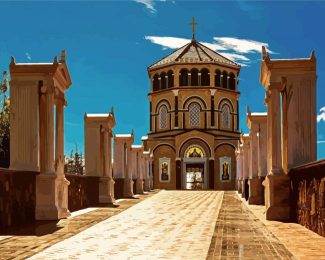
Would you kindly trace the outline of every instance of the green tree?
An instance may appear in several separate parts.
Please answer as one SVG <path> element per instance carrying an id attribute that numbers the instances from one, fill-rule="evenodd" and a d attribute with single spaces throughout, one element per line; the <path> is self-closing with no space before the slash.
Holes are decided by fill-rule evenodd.
<path id="1" fill-rule="evenodd" d="M 9 111 L 10 101 L 8 95 L 7 96 L 8 90 L 8 73 L 4 70 L 2 79 L 0 82 L 0 95 L 1 101 L 0 106 L 1 106 L 0 115 L 0 167 L 3 167 L 8 168 L 10 163 L 10 130 Z"/>
<path id="2" fill-rule="evenodd" d="M 78 153 L 78 148 L 76 144 L 76 150 L 74 158 L 74 173 L 77 174 L 83 175 L 83 168 L 84 168 L 83 166 L 82 153 Z"/>
<path id="3" fill-rule="evenodd" d="M 79 154 L 78 149 L 78 148 L 76 145 L 76 151 L 74 154 L 72 149 L 69 157 L 67 157 L 67 159 L 65 163 L 65 173 L 74 174 L 78 174 L 83 175 L 84 171 L 84 167 L 83 156 L 81 152 Z"/>

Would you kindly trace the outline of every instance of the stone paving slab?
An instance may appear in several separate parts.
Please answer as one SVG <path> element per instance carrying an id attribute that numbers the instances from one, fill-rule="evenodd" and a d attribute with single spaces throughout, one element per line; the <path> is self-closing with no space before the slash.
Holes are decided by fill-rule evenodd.
<path id="1" fill-rule="evenodd" d="M 294 255 L 296 259 L 311 259 L 325 260 L 325 238 L 313 232 L 301 225 L 296 223 L 286 223 L 278 221 L 270 221 L 266 220 L 265 213 L 265 206 L 252 205 L 248 205 L 246 201 L 243 201 L 246 207 L 248 207 L 251 211 L 268 229 L 273 235 L 277 237 L 290 252 Z"/>
<path id="2" fill-rule="evenodd" d="M 35 255 L 30 259 L 195 259 L 197 260 L 206 258 L 214 228 L 222 200 L 223 192 L 217 191 L 163 191 L 150 198 L 130 208 L 83 231 L 76 235 L 58 243 L 40 253 Z"/>
<path id="3" fill-rule="evenodd" d="M 222 204 L 209 250 L 207 258 L 208 260 L 213 259 L 294 259 L 293 255 L 288 251 L 285 247 L 266 227 L 260 220 L 256 218 L 253 214 L 243 203 L 234 190 L 229 192 L 225 192 Z"/>
<path id="4" fill-rule="evenodd" d="M 69 217 L 68 219 L 63 219 L 58 222 L 52 221 L 38 221 L 33 225 L 25 226 L 19 229 L 11 231 L 14 234 L 6 235 L 1 235 L 0 246 L 0 260 L 9 259 L 25 259 L 40 252 L 53 245 L 61 241 L 73 236 L 102 221 L 111 217 L 156 194 L 158 190 L 137 197 L 140 199 L 126 199 L 119 202 L 120 206 L 116 208 L 108 207 L 103 207 L 93 210 L 92 209 L 82 210 L 87 213 L 79 215 L 79 213 L 72 213 L 73 217 Z M 66 259 L 65 257 L 61 259 Z"/>

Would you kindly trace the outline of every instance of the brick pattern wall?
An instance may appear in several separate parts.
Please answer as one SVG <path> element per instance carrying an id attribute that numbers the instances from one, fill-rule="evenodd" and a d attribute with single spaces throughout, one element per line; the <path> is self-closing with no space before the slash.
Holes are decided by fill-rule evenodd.
<path id="1" fill-rule="evenodd" d="M 34 222 L 35 218 L 35 208 L 36 200 L 35 193 L 36 189 L 35 185 L 37 172 L 32 172 L 16 171 L 4 169 L 0 169 L 0 230 L 4 230 L 7 228 L 20 225 Z"/>
<path id="2" fill-rule="evenodd" d="M 99 202 L 99 177 L 97 176 L 73 175 L 75 174 L 65 174 L 66 178 L 70 183 L 68 190 L 68 207 L 70 212 L 75 211 L 89 207 L 98 206 Z"/>
<path id="3" fill-rule="evenodd" d="M 289 173 L 291 184 L 291 216 L 292 220 L 300 224 L 324 237 L 325 237 L 325 160 L 321 160 L 291 169 Z"/>
<path id="4" fill-rule="evenodd" d="M 114 195 L 115 199 L 119 199 L 123 197 L 124 185 L 124 179 L 118 178 L 114 178 L 115 183 L 114 186 Z"/>

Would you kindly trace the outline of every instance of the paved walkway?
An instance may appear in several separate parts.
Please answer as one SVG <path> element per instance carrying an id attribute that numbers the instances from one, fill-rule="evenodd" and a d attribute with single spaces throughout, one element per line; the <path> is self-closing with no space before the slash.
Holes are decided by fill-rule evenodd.
<path id="1" fill-rule="evenodd" d="M 219 209 L 222 201 L 223 192 L 213 191 L 162 191 L 154 196 L 126 210 L 83 231 L 77 235 L 60 242 L 38 254 L 37 254 L 30 259 L 151 259 L 206 259 Z"/>
<path id="2" fill-rule="evenodd" d="M 8 236 L 0 236 L 0 259 L 51 259 L 179 259 L 309 259 L 325 260 L 325 239 L 297 224 L 269 221 L 265 220 L 263 206 L 250 206 L 234 192 L 202 191 L 162 191 L 143 195 L 137 200 L 123 200 L 118 208 L 92 208 L 73 213 L 73 217 L 57 222 L 39 222 L 33 226 L 11 232 Z"/>
<path id="3" fill-rule="evenodd" d="M 158 192 L 156 191 L 148 193 L 147 195 L 137 195 L 139 199 L 135 199 L 119 200 L 119 207 L 115 208 L 105 207 L 92 210 L 87 209 L 75 212 L 67 219 L 60 220 L 59 222 L 51 221 L 38 221 L 33 225 L 25 226 L 22 228 L 14 230 L 8 235 L 4 235 L 0 236 L 0 260 L 9 259 L 25 259 L 40 252 L 49 247 L 63 240 L 76 235 L 82 231 L 129 208 L 138 203 L 149 198 Z M 80 214 L 86 212 L 87 213 L 79 215 Z M 64 256 L 62 259 L 66 259 Z"/>
<path id="4" fill-rule="evenodd" d="M 249 205 L 245 202 L 245 204 L 259 220 L 263 222 L 263 223 L 273 235 L 275 235 L 292 254 L 298 259 L 306 259 L 310 260 L 314 259 L 321 260 L 325 260 L 325 238 L 313 232 L 299 224 L 295 223 L 287 223 L 276 221 L 270 221 L 266 220 L 265 215 L 265 206 Z"/>
<path id="5" fill-rule="evenodd" d="M 293 259 L 292 255 L 284 246 L 266 227 L 260 220 L 256 218 L 248 208 L 244 204 L 235 192 L 225 192 L 222 205 L 216 225 L 213 237 L 211 243 L 207 259 Z"/>

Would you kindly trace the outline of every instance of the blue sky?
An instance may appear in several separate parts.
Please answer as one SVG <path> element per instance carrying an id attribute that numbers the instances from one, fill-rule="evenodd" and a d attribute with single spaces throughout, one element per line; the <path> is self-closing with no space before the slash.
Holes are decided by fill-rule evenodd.
<path id="1" fill-rule="evenodd" d="M 139 1 L 62 2 L 0 2 L 1 17 L 0 30 L 0 70 L 7 70 L 12 54 L 18 62 L 49 62 L 65 48 L 67 52 L 67 61 L 73 84 L 67 92 L 68 106 L 65 111 L 65 148 L 67 154 L 78 144 L 79 149 L 84 149 L 83 120 L 84 113 L 108 112 L 114 106 L 117 124 L 114 133 L 130 133 L 133 127 L 137 144 L 142 136 L 148 133 L 149 111 L 147 96 L 149 89 L 149 81 L 146 67 L 172 51 L 182 40 L 191 38 L 190 20 L 194 15 L 198 23 L 196 38 L 237 61 L 243 65 L 239 78 L 241 127 L 246 132 L 245 108 L 248 103 L 252 111 L 264 111 L 264 88 L 259 84 L 260 46 L 264 42 L 273 53 L 270 58 L 282 58 L 309 57 L 311 50 L 315 50 L 317 61 L 317 109 L 319 122 L 317 123 L 318 137 L 318 158 L 325 158 L 325 108 L 321 111 L 325 104 L 325 37 L 319 25 L 324 24 L 325 2 L 262 2 L 168 1 L 137 0 Z"/>

